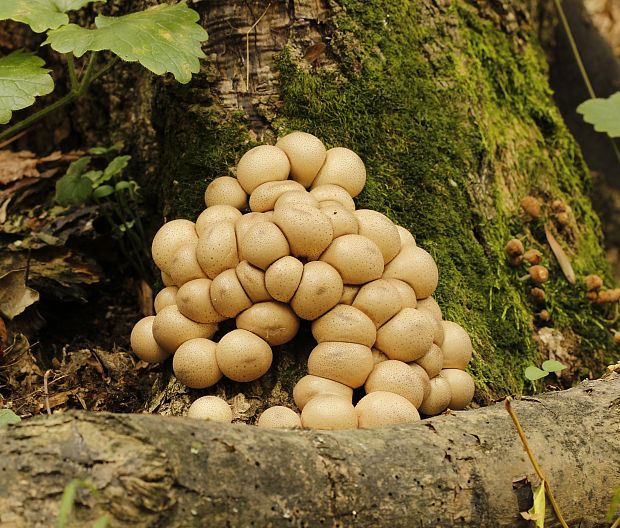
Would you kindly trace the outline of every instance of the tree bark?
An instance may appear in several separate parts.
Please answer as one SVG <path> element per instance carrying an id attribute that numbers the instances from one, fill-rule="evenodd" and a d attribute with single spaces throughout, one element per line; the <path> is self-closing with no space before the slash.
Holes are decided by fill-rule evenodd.
<path id="1" fill-rule="evenodd" d="M 99 493 L 79 492 L 72 526 L 88 526 L 104 513 L 111 517 L 111 526 L 136 527 L 320 526 L 391 527 L 508 527 L 529 526 L 518 513 L 531 508 L 532 490 L 539 483 L 502 403 L 489 407 L 432 418 L 410 426 L 371 430 L 339 431 L 294 431 L 268 430 L 237 424 L 227 425 L 148 415 L 122 415 L 75 413 L 38 418 L 0 430 L 0 527 L 32 528 L 52 526 L 57 515 L 63 487 L 73 478 L 85 479 L 96 487 Z M 584 383 L 571 390 L 515 401 L 513 405 L 569 525 L 585 527 L 602 526 L 613 491 L 620 486 L 620 374 L 610 374 L 606 379 Z M 549 507 L 545 526 L 557 526 Z"/>

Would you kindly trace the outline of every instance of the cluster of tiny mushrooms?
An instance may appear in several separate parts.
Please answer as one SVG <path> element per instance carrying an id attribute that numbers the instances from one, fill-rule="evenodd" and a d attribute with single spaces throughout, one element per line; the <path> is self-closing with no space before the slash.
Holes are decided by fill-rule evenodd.
<path id="1" fill-rule="evenodd" d="M 413 235 L 377 211 L 356 208 L 353 198 L 363 190 L 367 178 L 364 163 L 354 151 L 340 147 L 327 150 L 318 138 L 305 132 L 292 132 L 273 145 L 256 146 L 242 156 L 236 168 L 236 177 L 216 177 L 205 191 L 206 208 L 194 222 L 180 218 L 164 224 L 153 238 L 152 255 L 166 287 L 155 296 L 155 314 L 138 321 L 131 334 L 131 346 L 138 357 L 147 362 L 162 362 L 172 355 L 175 378 L 190 388 L 203 389 L 214 385 L 224 376 L 238 382 L 252 382 L 267 373 L 272 363 L 272 347 L 287 343 L 297 335 L 301 320 L 311 321 L 312 333 L 317 343 L 307 359 L 308 373 L 294 386 L 293 399 L 301 414 L 282 405 L 266 409 L 257 420 L 258 427 L 332 429 L 368 428 L 407 423 L 445 411 L 465 409 L 474 396 L 474 380 L 465 370 L 472 356 L 472 342 L 462 326 L 443 319 L 441 309 L 432 296 L 438 284 L 438 268 L 432 256 L 417 245 Z M 188 417 L 231 423 L 234 414 L 226 401 L 216 396 L 203 396 L 192 402 Z M 220 322 L 235 317 L 236 327 L 215 343 L 212 339 Z M 367 394 L 353 405 L 353 390 L 363 386 Z"/>

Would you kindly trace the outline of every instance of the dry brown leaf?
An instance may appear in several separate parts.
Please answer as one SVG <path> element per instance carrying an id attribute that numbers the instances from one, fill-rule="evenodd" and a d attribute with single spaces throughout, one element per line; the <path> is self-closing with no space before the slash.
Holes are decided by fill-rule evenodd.
<path id="1" fill-rule="evenodd" d="M 32 152 L 27 151 L 13 152 L 8 150 L 0 151 L 0 184 L 7 184 L 25 177 L 38 177 L 40 173 L 36 167 L 38 160 Z"/>
<path id="2" fill-rule="evenodd" d="M 26 274 L 26 270 L 14 270 L 0 277 L 0 313 L 11 320 L 18 315 L 24 312 L 25 309 L 39 300 L 39 293 L 25 285 Z"/>

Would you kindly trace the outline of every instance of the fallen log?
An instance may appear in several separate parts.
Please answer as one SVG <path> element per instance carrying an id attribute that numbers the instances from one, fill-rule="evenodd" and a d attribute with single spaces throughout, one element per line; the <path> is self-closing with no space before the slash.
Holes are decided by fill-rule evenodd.
<path id="1" fill-rule="evenodd" d="M 104 513 L 110 515 L 111 526 L 138 527 L 352 526 L 359 527 L 503 527 L 528 526 L 518 513 L 531 507 L 532 489 L 538 482 L 503 404 L 432 418 L 411 426 L 384 429 L 328 432 L 266 430 L 240 424 L 231 426 L 155 415 L 122 415 L 73 412 L 34 419 L 0 430 L 0 528 L 51 527 L 58 514 L 62 489 L 74 478 L 86 479 L 99 490 L 97 494 L 85 490 L 77 494 L 73 526 L 89 526 Z M 612 374 L 602 380 L 585 382 L 572 389 L 513 402 L 514 407 L 570 526 L 602 526 L 614 490 L 620 487 L 620 375 Z M 557 526 L 549 511 L 547 526 Z"/>

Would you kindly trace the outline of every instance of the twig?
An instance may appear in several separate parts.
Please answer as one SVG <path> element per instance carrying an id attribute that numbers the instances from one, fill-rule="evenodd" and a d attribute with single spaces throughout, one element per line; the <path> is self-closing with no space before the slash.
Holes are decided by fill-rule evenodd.
<path id="1" fill-rule="evenodd" d="M 53 372 L 50 368 L 45 373 L 43 378 L 44 384 L 44 394 L 47 413 L 48 415 L 52 415 L 49 401 L 48 380 L 49 375 Z"/>
<path id="2" fill-rule="evenodd" d="M 2 149 L 21 138 L 22 137 L 28 133 L 31 129 L 32 128 L 24 130 L 23 131 L 6 140 L 1 143 L 0 144 L 0 149 Z"/>
<path id="3" fill-rule="evenodd" d="M 563 528 L 569 528 L 565 521 L 558 505 L 555 500 L 550 486 L 529 445 L 524 432 L 518 419 L 511 405 L 512 398 L 510 396 L 505 399 L 505 406 L 517 430 L 519 436 L 526 452 L 535 471 L 542 482 L 543 482 L 545 490 L 557 518 Z"/>
<path id="4" fill-rule="evenodd" d="M 254 29 L 260 21 L 266 14 L 271 4 L 271 1 L 267 7 L 257 20 L 254 23 L 246 33 L 246 92 L 250 92 L 249 91 L 250 68 L 249 64 L 250 52 L 249 39 L 249 35 Z"/>

